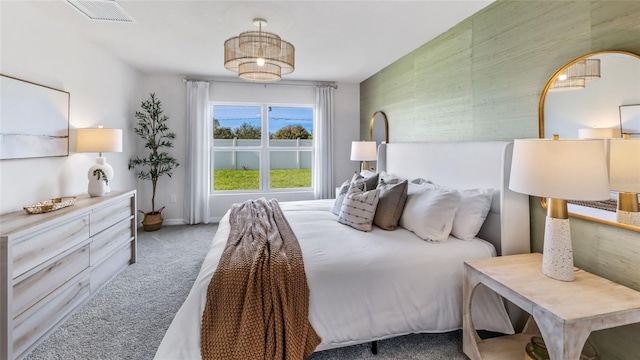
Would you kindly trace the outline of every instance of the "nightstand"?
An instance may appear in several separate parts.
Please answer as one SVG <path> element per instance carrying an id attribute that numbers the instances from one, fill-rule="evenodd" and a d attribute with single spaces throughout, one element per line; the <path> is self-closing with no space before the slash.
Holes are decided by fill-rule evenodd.
<path id="1" fill-rule="evenodd" d="M 464 268 L 463 306 L 463 351 L 472 360 L 489 359 L 523 359 L 525 346 L 532 336 L 539 331 L 542 335 L 552 360 L 579 360 L 582 349 L 591 331 L 598 330 L 640 322 L 640 292 L 634 290 L 582 270 L 576 270 L 574 282 L 565 282 L 549 278 L 541 273 L 542 254 L 533 253 L 465 261 Z M 523 333 L 482 340 L 478 336 L 473 325 L 471 314 L 472 297 L 474 289 L 481 283 L 515 304 L 531 315 Z"/>

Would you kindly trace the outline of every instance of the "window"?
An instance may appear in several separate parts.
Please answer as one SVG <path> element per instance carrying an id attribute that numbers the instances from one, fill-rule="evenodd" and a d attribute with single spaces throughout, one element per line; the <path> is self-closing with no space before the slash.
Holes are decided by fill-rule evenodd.
<path id="1" fill-rule="evenodd" d="M 312 188 L 313 148 L 313 107 L 305 106 L 241 105 L 213 105 L 213 118 L 213 191 L 271 191 Z"/>

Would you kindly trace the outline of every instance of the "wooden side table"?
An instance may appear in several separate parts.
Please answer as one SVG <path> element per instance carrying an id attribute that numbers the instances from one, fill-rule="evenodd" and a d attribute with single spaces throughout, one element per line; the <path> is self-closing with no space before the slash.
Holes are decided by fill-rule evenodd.
<path id="1" fill-rule="evenodd" d="M 470 359 L 523 359 L 526 343 L 530 341 L 532 333 L 539 331 L 543 335 L 551 360 L 579 360 L 582 349 L 591 331 L 598 330 L 640 322 L 640 292 L 634 290 L 582 270 L 576 270 L 574 282 L 564 282 L 546 277 L 541 271 L 542 255 L 537 253 L 465 261 L 464 267 L 463 308 L 463 351 Z M 471 316 L 471 309 L 473 292 L 481 283 L 532 315 L 522 334 L 511 335 L 482 340 L 476 333 Z"/>

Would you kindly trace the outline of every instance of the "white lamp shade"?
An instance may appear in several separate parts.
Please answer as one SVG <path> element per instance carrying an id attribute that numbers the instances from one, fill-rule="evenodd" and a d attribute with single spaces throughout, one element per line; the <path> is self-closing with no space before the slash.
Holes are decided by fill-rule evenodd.
<path id="1" fill-rule="evenodd" d="M 584 128 L 578 130 L 578 135 L 579 139 L 606 139 L 621 138 L 621 130 L 618 128 Z"/>
<path id="2" fill-rule="evenodd" d="M 86 128 L 77 130 L 76 152 L 123 152 L 123 136 L 122 129 L 90 128 Z"/>
<path id="3" fill-rule="evenodd" d="M 353 141 L 351 148 L 351 155 L 350 159 L 353 161 L 372 161 L 377 160 L 376 141 Z"/>
<path id="4" fill-rule="evenodd" d="M 609 199 L 609 182 L 603 140 L 571 140 L 531 139 L 515 139 L 514 145 L 509 188 L 516 192 L 542 197 L 566 200 L 586 200 L 591 201 Z"/>
<path id="5" fill-rule="evenodd" d="M 640 139 L 612 139 L 610 143 L 609 162 L 609 173 L 610 189 L 621 192 L 640 193 Z"/>

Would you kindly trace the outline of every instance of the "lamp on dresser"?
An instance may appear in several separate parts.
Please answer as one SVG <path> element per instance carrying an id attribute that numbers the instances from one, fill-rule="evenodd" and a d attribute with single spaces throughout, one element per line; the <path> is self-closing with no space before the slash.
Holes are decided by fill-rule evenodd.
<path id="1" fill-rule="evenodd" d="M 98 169 L 101 169 L 107 177 L 107 193 L 109 192 L 108 183 L 112 181 L 114 174 L 112 166 L 106 162 L 106 157 L 101 156 L 103 152 L 123 152 L 123 140 L 122 129 L 111 129 L 99 127 L 97 128 L 87 128 L 77 129 L 77 133 L 76 152 L 82 153 L 93 152 L 97 152 L 100 154 L 96 159 L 96 163 L 90 167 L 88 174 L 89 180 L 93 176 L 93 172 Z"/>
<path id="2" fill-rule="evenodd" d="M 591 201 L 609 199 L 608 175 L 603 140 L 560 140 L 555 134 L 553 139 L 515 139 L 514 145 L 509 188 L 515 192 L 547 198 L 547 214 L 545 224 L 542 270 L 543 274 L 551 278 L 564 281 L 574 281 L 572 248 L 567 206 L 567 200 L 580 200 Z"/>
<path id="3" fill-rule="evenodd" d="M 610 189 L 618 192 L 617 213 L 617 221 L 626 224 L 640 226 L 640 212 L 638 200 L 638 193 L 640 193 L 640 139 L 631 139 L 629 134 L 625 134 L 624 139 L 612 139 L 610 143 L 609 160 L 609 177 Z"/>
<path id="4" fill-rule="evenodd" d="M 367 165 L 367 161 L 373 161 L 377 160 L 377 156 L 376 141 L 353 141 L 351 148 L 351 155 L 350 157 L 351 161 L 361 161 L 361 170 L 369 170 Z"/>

